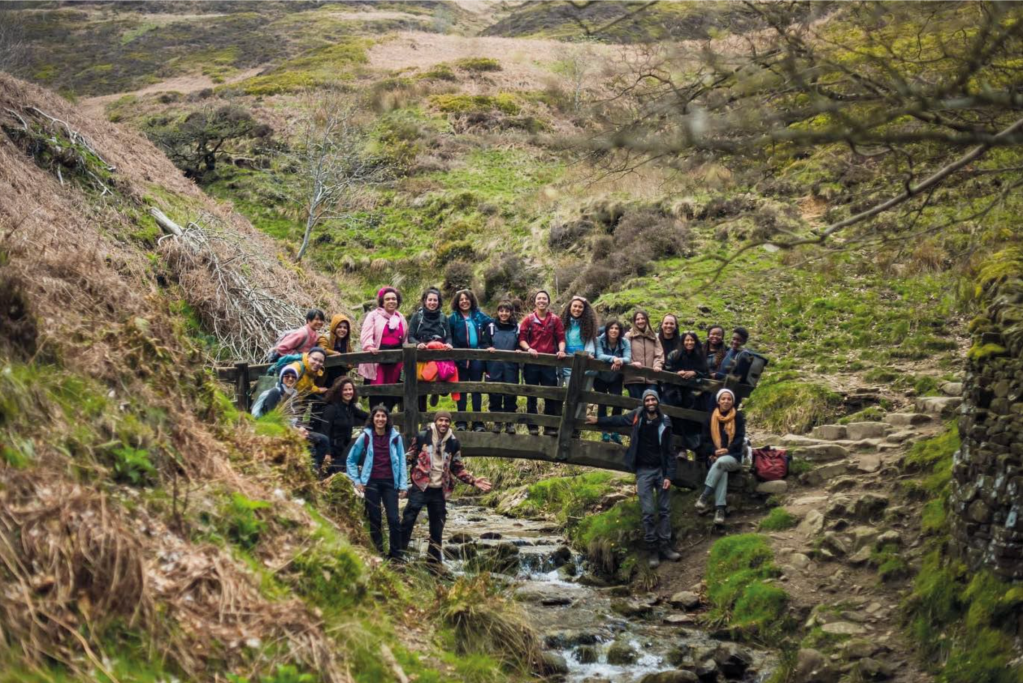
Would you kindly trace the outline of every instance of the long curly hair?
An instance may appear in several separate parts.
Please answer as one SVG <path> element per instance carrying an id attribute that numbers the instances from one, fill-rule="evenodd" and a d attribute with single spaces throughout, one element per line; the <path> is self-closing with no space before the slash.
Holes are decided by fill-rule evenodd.
<path id="1" fill-rule="evenodd" d="M 344 376 L 337 379 L 331 387 L 325 394 L 323 398 L 326 403 L 341 403 L 343 399 L 342 396 L 343 390 L 346 385 L 352 385 L 353 389 L 352 403 L 358 402 L 358 392 L 357 385 L 351 377 Z"/>
<path id="2" fill-rule="evenodd" d="M 596 341 L 599 326 L 597 315 L 595 310 L 585 297 L 577 296 L 573 296 L 569 301 L 562 311 L 561 318 L 564 327 L 567 332 L 572 316 L 570 310 L 574 301 L 580 301 L 583 305 L 583 311 L 579 318 L 583 342 Z"/>

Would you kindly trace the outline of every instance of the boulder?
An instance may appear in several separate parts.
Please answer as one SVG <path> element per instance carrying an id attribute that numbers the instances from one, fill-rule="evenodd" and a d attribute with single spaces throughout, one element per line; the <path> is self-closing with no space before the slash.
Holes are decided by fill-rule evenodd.
<path id="1" fill-rule="evenodd" d="M 864 526 L 857 526 L 847 532 L 852 536 L 855 550 L 873 545 L 878 538 L 879 532 L 876 528 Z"/>
<path id="2" fill-rule="evenodd" d="M 762 482 L 757 485 L 755 490 L 757 494 L 770 495 L 782 494 L 786 492 L 788 487 L 788 483 L 784 479 L 778 480 Z"/>
<path id="3" fill-rule="evenodd" d="M 901 444 L 914 438 L 919 433 L 914 430 L 901 430 L 890 433 L 886 438 L 887 441 L 893 444 Z"/>
<path id="4" fill-rule="evenodd" d="M 961 396 L 963 391 L 963 382 L 956 382 L 946 381 L 939 384 L 939 389 L 947 396 Z"/>
<path id="5" fill-rule="evenodd" d="M 448 539 L 448 543 L 454 545 L 468 543 L 472 542 L 473 539 L 471 535 L 463 532 L 458 532 L 451 535 Z"/>
<path id="6" fill-rule="evenodd" d="M 498 532 L 491 531 L 480 534 L 480 540 L 497 540 L 502 539 L 502 534 Z"/>
<path id="7" fill-rule="evenodd" d="M 555 568 L 563 566 L 572 559 L 572 550 L 567 546 L 562 545 L 551 555 L 551 560 Z"/>
<path id="8" fill-rule="evenodd" d="M 695 672 L 697 677 L 701 682 L 708 683 L 713 683 L 718 680 L 719 670 L 716 662 L 712 659 L 707 659 L 696 666 Z"/>
<path id="9" fill-rule="evenodd" d="M 860 455 L 855 464 L 855 468 L 858 472 L 870 474 L 878 472 L 881 468 L 881 458 L 876 455 Z"/>
<path id="10" fill-rule="evenodd" d="M 633 664 L 638 658 L 637 652 L 630 643 L 623 640 L 617 640 L 609 646 L 607 653 L 607 663 L 614 665 L 624 665 Z"/>
<path id="11" fill-rule="evenodd" d="M 894 672 L 890 665 L 880 660 L 868 657 L 860 660 L 857 664 L 854 670 L 859 673 L 861 680 L 886 680 L 891 678 Z"/>
<path id="12" fill-rule="evenodd" d="M 674 626 L 685 626 L 695 624 L 695 619 L 690 615 L 683 613 L 674 613 L 666 616 L 662 620 L 665 625 Z"/>
<path id="13" fill-rule="evenodd" d="M 850 440 L 857 441 L 867 439 L 879 439 L 885 437 L 890 428 L 889 426 L 882 422 L 857 422 L 846 425 L 847 433 Z"/>
<path id="14" fill-rule="evenodd" d="M 728 679 L 740 679 L 752 663 L 752 656 L 747 650 L 733 643 L 722 643 L 714 652 L 712 657 L 722 674 Z"/>
<path id="15" fill-rule="evenodd" d="M 803 569 L 809 566 L 812 561 L 807 555 L 798 552 L 790 554 L 787 558 L 787 563 L 797 569 Z"/>
<path id="16" fill-rule="evenodd" d="M 801 521 L 796 530 L 800 533 L 807 536 L 816 536 L 822 532 L 825 524 L 825 517 L 818 509 L 811 509 L 806 514 L 802 522 Z"/>
<path id="17" fill-rule="evenodd" d="M 824 482 L 845 474 L 848 470 L 848 465 L 846 461 L 839 461 L 821 465 L 812 470 L 801 475 L 799 480 L 805 485 L 814 486 L 818 486 Z"/>
<path id="18" fill-rule="evenodd" d="M 670 670 L 648 674 L 640 679 L 640 683 L 696 683 L 700 680 L 694 672 L 683 670 Z"/>
<path id="19" fill-rule="evenodd" d="M 879 535 L 876 540 L 876 545 L 881 546 L 891 544 L 898 545 L 902 545 L 902 536 L 897 530 L 889 530 Z"/>
<path id="20" fill-rule="evenodd" d="M 853 513 L 856 518 L 862 520 L 872 520 L 881 518 L 889 503 L 889 499 L 887 495 L 872 493 L 866 493 L 858 498 L 855 503 L 853 509 Z"/>
<path id="21" fill-rule="evenodd" d="M 564 630 L 547 634 L 544 639 L 544 646 L 553 649 L 564 649 L 579 645 L 595 645 L 598 640 L 597 635 L 591 632 L 582 630 Z"/>
<path id="22" fill-rule="evenodd" d="M 854 566 L 857 566 L 865 564 L 870 560 L 871 554 L 871 547 L 863 547 L 848 558 L 848 563 Z"/>
<path id="23" fill-rule="evenodd" d="M 848 538 L 842 535 L 832 531 L 827 531 L 823 537 L 822 548 L 830 551 L 833 556 L 840 557 L 846 556 L 851 551 L 851 544 Z"/>
<path id="24" fill-rule="evenodd" d="M 582 664 L 587 664 L 596 663 L 599 659 L 599 654 L 597 648 L 592 645 L 581 645 L 576 649 L 575 653 L 577 661 Z"/>
<path id="25" fill-rule="evenodd" d="M 637 600 L 627 600 L 617 599 L 611 601 L 611 609 L 615 612 L 627 618 L 637 618 L 644 617 L 650 614 L 653 607 L 649 603 Z"/>
<path id="26" fill-rule="evenodd" d="M 847 641 L 841 645 L 841 650 L 845 658 L 849 660 L 856 660 L 871 657 L 882 649 L 878 644 L 870 640 L 863 638 L 855 638 Z"/>
<path id="27" fill-rule="evenodd" d="M 816 650 L 807 648 L 803 648 L 798 651 L 796 662 L 791 680 L 795 683 L 834 683 L 838 678 L 838 672 L 831 667 L 823 654 Z"/>
<path id="28" fill-rule="evenodd" d="M 545 675 L 550 676 L 566 676 L 569 672 L 569 668 L 566 659 L 561 655 L 554 652 L 545 651 L 541 653 L 541 667 Z"/>
<path id="29" fill-rule="evenodd" d="M 683 591 L 673 594 L 668 601 L 671 606 L 689 611 L 699 608 L 701 601 L 700 596 L 696 593 L 689 591 Z"/>
<path id="30" fill-rule="evenodd" d="M 821 425 L 814 428 L 812 435 L 814 438 L 833 441 L 847 439 L 847 430 L 845 425 Z"/>
<path id="31" fill-rule="evenodd" d="M 933 420 L 931 415 L 920 413 L 887 413 L 884 418 L 885 422 L 896 427 L 903 427 L 916 426 L 929 423 Z"/>
<path id="32" fill-rule="evenodd" d="M 854 488 L 859 484 L 859 480 L 854 477 L 844 476 L 833 480 L 826 485 L 827 491 L 836 492 L 846 491 Z"/>

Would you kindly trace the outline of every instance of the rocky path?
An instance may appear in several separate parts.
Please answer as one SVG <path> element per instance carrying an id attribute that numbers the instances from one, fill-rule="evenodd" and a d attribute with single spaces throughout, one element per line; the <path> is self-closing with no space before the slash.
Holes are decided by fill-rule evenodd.
<path id="1" fill-rule="evenodd" d="M 907 503 L 899 493 L 900 482 L 910 477 L 900 466 L 913 443 L 938 434 L 957 409 L 961 400 L 953 395 L 912 399 L 897 412 L 886 413 L 883 421 L 818 426 L 809 436 L 754 434 L 754 444 L 788 448 L 793 457 L 807 461 L 812 469 L 783 481 L 760 486 L 761 493 L 770 494 L 800 522 L 789 530 L 766 532 L 783 573 L 779 580 L 791 597 L 791 607 L 814 642 L 799 653 L 794 681 L 801 683 L 835 683 L 840 680 L 931 681 L 931 676 L 921 670 L 901 632 L 897 607 L 911 586 L 907 579 L 898 577 L 883 583 L 876 568 L 880 548 L 894 549 L 911 567 L 918 565 L 922 551 L 919 538 L 920 502 Z M 664 563 L 658 572 L 657 590 L 665 597 L 682 590 L 699 593 L 707 554 L 715 538 L 707 538 L 688 548 L 680 564 Z M 764 514 L 763 506 L 743 507 L 740 501 L 724 533 L 755 532 Z M 957 393 L 953 383 L 945 391 Z"/>

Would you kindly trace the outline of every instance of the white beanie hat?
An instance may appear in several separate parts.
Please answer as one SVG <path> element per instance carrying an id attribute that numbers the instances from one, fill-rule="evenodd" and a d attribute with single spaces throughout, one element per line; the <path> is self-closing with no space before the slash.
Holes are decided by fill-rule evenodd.
<path id="1" fill-rule="evenodd" d="M 721 397 L 725 392 L 732 396 L 733 404 L 735 400 L 735 396 L 734 392 L 730 389 L 726 388 L 722 388 L 716 393 L 715 403 L 719 402 Z"/>

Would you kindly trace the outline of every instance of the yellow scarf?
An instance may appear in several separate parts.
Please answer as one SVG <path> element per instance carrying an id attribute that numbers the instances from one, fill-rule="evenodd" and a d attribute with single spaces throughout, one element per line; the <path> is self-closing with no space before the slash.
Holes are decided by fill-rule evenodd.
<path id="1" fill-rule="evenodd" d="M 716 448 L 717 449 L 728 448 L 735 437 L 735 418 L 737 410 L 733 409 L 726 415 L 722 415 L 719 408 L 715 408 L 712 415 L 711 422 L 711 436 Z M 728 437 L 728 443 L 723 446 L 721 442 L 720 425 L 724 423 L 725 431 Z"/>

